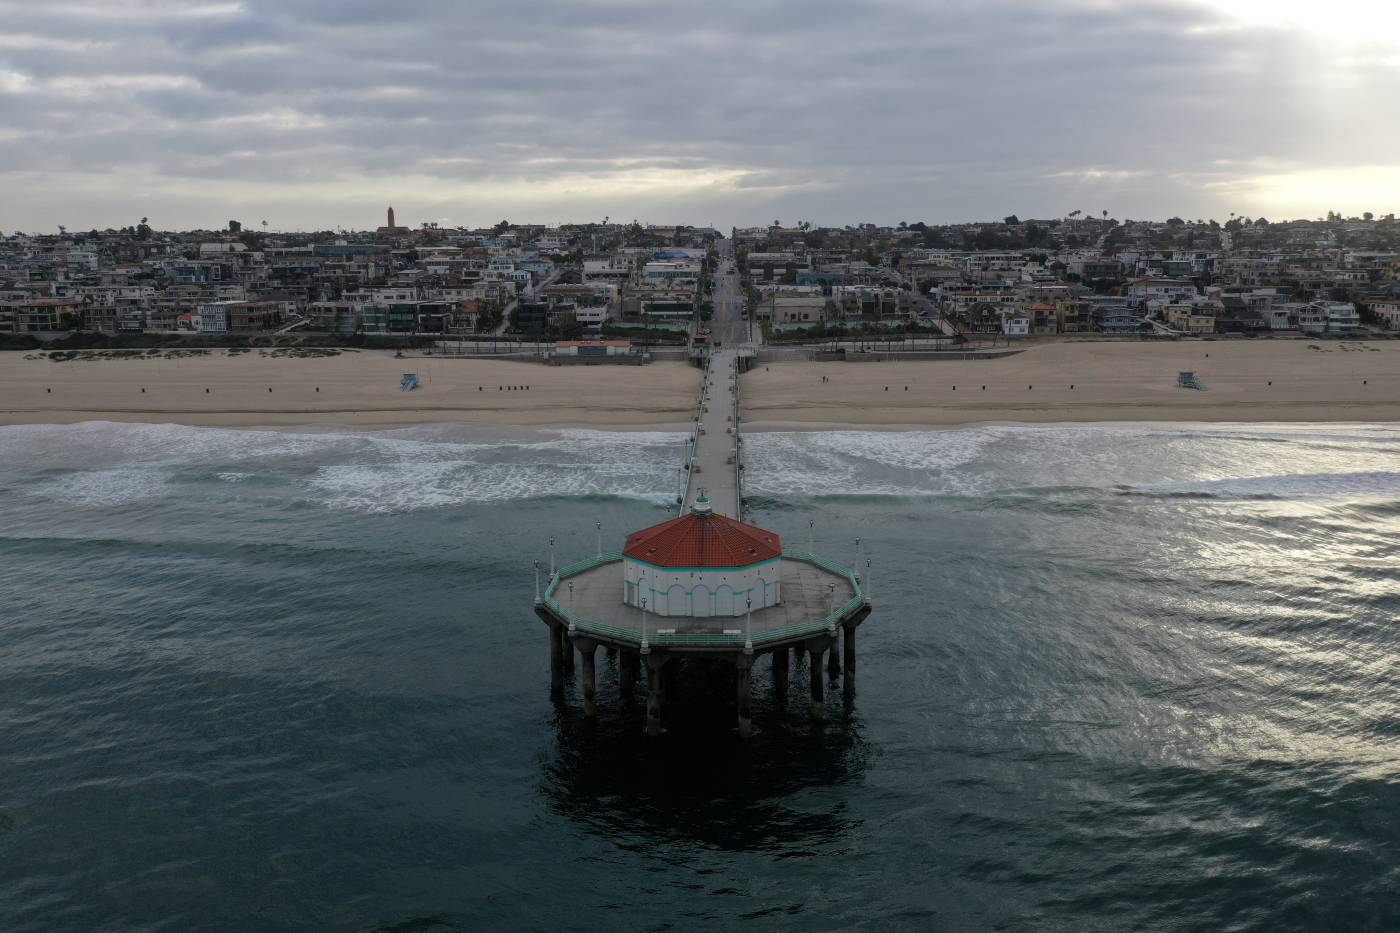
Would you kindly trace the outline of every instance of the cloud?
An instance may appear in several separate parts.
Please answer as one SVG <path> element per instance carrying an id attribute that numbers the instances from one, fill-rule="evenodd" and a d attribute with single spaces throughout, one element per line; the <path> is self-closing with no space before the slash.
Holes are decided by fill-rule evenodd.
<path id="1" fill-rule="evenodd" d="M 379 0 L 45 0 L 0 0 L 0 121 L 0 181 L 12 195 L 0 208 L 0 228 L 124 224 L 143 214 L 168 227 L 221 223 L 230 216 L 265 217 L 276 227 L 370 226 L 390 200 L 404 219 L 460 223 L 620 216 L 730 224 L 799 216 L 821 222 L 956 220 L 1108 209 L 1118 216 L 1212 215 L 1235 209 L 1237 199 L 1282 198 L 1308 216 L 1339 207 L 1259 179 L 1352 172 L 1358 182 L 1387 177 L 1370 154 L 1397 151 L 1400 131 L 1369 109 L 1400 91 L 1395 55 L 1366 36 L 1309 30 L 1306 4 L 1291 4 L 1290 17 L 1268 20 L 1248 0 L 888 2 L 855 6 L 826 0 L 718 1 L 703 7 L 622 0 L 387 4 Z"/>

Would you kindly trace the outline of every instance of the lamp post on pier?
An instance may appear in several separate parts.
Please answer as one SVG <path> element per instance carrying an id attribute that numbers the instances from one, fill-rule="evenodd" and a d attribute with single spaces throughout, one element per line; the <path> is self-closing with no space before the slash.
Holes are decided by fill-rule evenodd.
<path id="1" fill-rule="evenodd" d="M 746 597 L 746 623 L 744 652 L 748 655 L 753 655 L 753 647 L 751 630 L 752 614 L 752 597 Z"/>

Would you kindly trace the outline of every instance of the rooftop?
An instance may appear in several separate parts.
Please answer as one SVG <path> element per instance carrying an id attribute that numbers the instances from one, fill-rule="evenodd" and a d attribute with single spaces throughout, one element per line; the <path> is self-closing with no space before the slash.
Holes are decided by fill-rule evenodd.
<path id="1" fill-rule="evenodd" d="M 709 500 L 702 495 L 696 502 L 696 509 L 687 514 L 633 533 L 627 537 L 623 552 L 624 557 L 661 567 L 706 568 L 726 568 L 745 567 L 781 556 L 781 544 L 778 534 L 709 511 Z"/>

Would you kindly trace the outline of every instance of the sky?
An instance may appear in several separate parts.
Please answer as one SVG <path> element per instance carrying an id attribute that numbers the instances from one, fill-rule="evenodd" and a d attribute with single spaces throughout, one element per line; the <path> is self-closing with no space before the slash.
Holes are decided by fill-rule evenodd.
<path id="1" fill-rule="evenodd" d="M 952 222 L 1104 212 L 1121 219 L 1293 217 L 1400 212 L 1400 4 L 1378 0 L 909 0 L 831 3 L 826 0 L 713 0 L 683 4 L 626 0 L 414 0 L 0 0 L 0 231 L 51 232 L 149 222 L 158 229 L 221 227 L 230 219 L 269 230 L 373 228 L 391 203 L 401 225 L 613 221 L 715 225 Z"/>

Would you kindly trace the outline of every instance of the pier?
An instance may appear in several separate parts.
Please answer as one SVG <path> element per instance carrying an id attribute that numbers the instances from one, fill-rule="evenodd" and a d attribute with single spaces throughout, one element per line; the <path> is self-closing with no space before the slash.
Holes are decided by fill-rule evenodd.
<path id="1" fill-rule="evenodd" d="M 632 698 L 641 675 L 646 677 L 646 733 L 661 735 L 668 671 L 692 658 L 723 659 L 735 670 L 737 731 L 743 739 L 752 735 L 751 686 L 754 663 L 767 654 L 777 691 L 788 692 L 792 652 L 805 652 L 809 659 L 811 719 L 823 719 L 827 680 L 839 678 L 846 696 L 854 695 L 857 669 L 856 632 L 872 611 L 869 593 L 858 572 L 803 549 L 782 547 L 777 535 L 743 523 L 743 447 L 739 406 L 739 369 L 752 349 L 740 346 L 713 350 L 706 359 L 683 466 L 687 480 L 678 500 L 680 516 L 630 535 L 622 551 L 602 551 L 586 560 L 556 569 L 552 541 L 549 568 L 542 584 L 537 561 L 534 611 L 548 629 L 552 688 L 562 700 L 566 673 L 573 668 L 575 654 L 584 715 L 597 716 L 596 652 L 600 647 L 618 652 L 618 690 Z"/>

